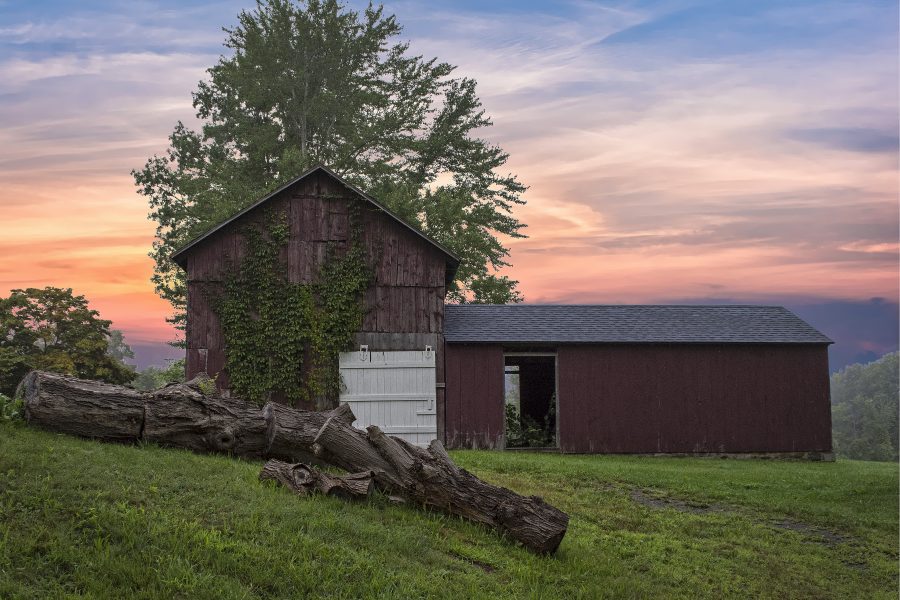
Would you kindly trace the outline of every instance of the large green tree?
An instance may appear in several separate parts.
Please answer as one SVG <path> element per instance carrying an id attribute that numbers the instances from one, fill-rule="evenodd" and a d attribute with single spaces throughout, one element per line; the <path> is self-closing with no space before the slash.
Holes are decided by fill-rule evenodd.
<path id="1" fill-rule="evenodd" d="M 402 30 L 394 17 L 371 5 L 361 13 L 348 9 L 336 0 L 265 0 L 239 15 L 238 26 L 226 32 L 227 56 L 223 56 L 193 94 L 193 104 L 203 125 L 198 132 L 179 122 L 170 136 L 166 155 L 151 157 L 142 169 L 132 172 L 140 192 L 149 199 L 150 217 L 159 226 L 151 255 L 157 263 L 153 280 L 159 293 L 183 315 L 185 297 L 184 276 L 169 259 L 174 249 L 313 165 L 323 162 L 458 254 L 463 260 L 449 298 L 459 301 L 507 303 L 521 300 L 514 281 L 497 273 L 507 263 L 508 251 L 498 236 L 521 237 L 522 224 L 511 214 L 525 188 L 514 175 L 501 172 L 509 155 L 478 136 L 478 131 L 491 125 L 476 94 L 475 80 L 453 76 L 453 65 L 410 54 L 408 44 L 396 40 Z"/>
<path id="2" fill-rule="evenodd" d="M 90 309 L 84 296 L 74 295 L 71 289 L 47 287 L 43 288 L 13 289 L 8 297 L 0 299 L 0 393 L 11 394 L 22 377 L 31 369 L 54 371 L 89 379 L 94 379 L 115 383 L 128 383 L 134 376 L 133 370 L 109 354 L 110 321 L 101 319 L 97 311 Z"/>
<path id="3" fill-rule="evenodd" d="M 842 457 L 863 460 L 898 460 L 898 413 L 900 393 L 900 354 L 893 352 L 872 363 L 850 365 L 832 376 L 831 385 L 833 430 L 835 452 Z"/>

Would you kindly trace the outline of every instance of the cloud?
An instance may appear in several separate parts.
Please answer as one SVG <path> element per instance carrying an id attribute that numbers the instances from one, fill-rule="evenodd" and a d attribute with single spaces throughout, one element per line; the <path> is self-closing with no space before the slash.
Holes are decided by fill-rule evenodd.
<path id="1" fill-rule="evenodd" d="M 797 129 L 786 131 L 786 138 L 822 145 L 824 147 L 866 153 L 870 152 L 877 153 L 887 152 L 896 153 L 900 144 L 900 138 L 895 127 L 889 130 L 882 130 L 859 128 L 823 127 L 819 128 Z"/>
<path id="2" fill-rule="evenodd" d="M 405 0 L 386 7 L 397 14 L 413 51 L 459 65 L 456 75 L 476 78 L 485 109 L 497 124 L 479 133 L 511 154 L 508 167 L 530 186 L 519 215 L 528 225 L 528 240 L 509 240 L 513 267 L 507 270 L 531 301 L 642 302 L 661 298 L 718 296 L 751 299 L 804 296 L 854 302 L 878 296 L 896 300 L 898 71 L 895 3 L 669 0 L 665 2 L 415 2 Z M 127 173 L 164 148 L 176 119 L 194 125 L 190 92 L 221 51 L 222 25 L 232 24 L 242 3 L 156 1 L 122 3 L 101 1 L 74 5 L 21 3 L 0 18 L 0 271 L 4 280 L 70 282 L 101 297 L 105 308 L 144 336 L 171 337 L 163 319 L 169 309 L 151 293 L 147 252 L 154 229 Z M 154 303 L 143 306 L 121 294 L 141 294 Z"/>
<path id="3" fill-rule="evenodd" d="M 17 10 L 5 10 L 5 22 L 0 21 L 0 33 L 5 45 L 14 51 L 37 53 L 78 51 L 83 52 L 116 52 L 135 49 L 161 51 L 179 50 L 201 51 L 217 48 L 222 40 L 221 27 L 233 24 L 238 11 L 246 5 L 242 2 L 174 2 L 164 0 L 150 2 L 136 1 L 124 3 L 112 2 L 82 3 L 74 10 L 64 4 L 55 6 L 53 2 L 45 2 L 43 6 L 21 7 Z"/>
<path id="4" fill-rule="evenodd" d="M 0 76 L 6 83 L 6 93 L 0 96 L 0 173 L 4 181 L 33 181 L 38 178 L 69 176 L 74 173 L 115 174 L 127 179 L 130 169 L 140 166 L 149 155 L 164 149 L 167 134 L 179 119 L 191 124 L 193 111 L 189 91 L 203 75 L 205 67 L 215 60 L 211 55 L 126 53 L 106 55 L 64 55 L 44 58 L 0 60 Z"/>
<path id="5" fill-rule="evenodd" d="M 483 134 L 511 153 L 510 166 L 531 186 L 519 214 L 528 225 L 529 240 L 509 240 L 513 265 L 508 274 L 520 281 L 529 300 L 639 301 L 668 286 L 696 293 L 711 286 L 736 293 L 819 293 L 838 297 L 897 296 L 896 267 L 897 194 L 896 159 L 887 150 L 897 126 L 897 83 L 896 37 L 889 4 L 862 7 L 843 3 L 730 3 L 684 2 L 663 4 L 629 3 L 613 15 L 586 4 L 568 4 L 569 14 L 537 19 L 517 13 L 481 19 L 479 14 L 417 14 L 412 46 L 460 65 L 459 73 L 477 78 L 484 103 L 497 125 Z"/>

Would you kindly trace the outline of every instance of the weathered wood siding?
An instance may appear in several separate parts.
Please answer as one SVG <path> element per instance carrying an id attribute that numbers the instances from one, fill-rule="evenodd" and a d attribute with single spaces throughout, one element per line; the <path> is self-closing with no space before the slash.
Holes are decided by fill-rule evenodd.
<path id="1" fill-rule="evenodd" d="M 557 347 L 558 430 L 560 450 L 575 453 L 741 453 L 764 452 L 831 452 L 831 428 L 827 345 L 619 345 L 568 345 Z M 446 345 L 447 437 L 452 447 L 496 447 L 503 437 L 503 347 L 495 345 Z"/>
<path id="2" fill-rule="evenodd" d="M 558 351 L 559 429 L 562 452 L 641 453 L 715 453 L 831 451 L 831 433 L 827 347 L 823 345 L 633 345 L 561 346 Z"/>
<path id="3" fill-rule="evenodd" d="M 215 291 L 222 280 L 240 264 L 244 251 L 242 229 L 250 225 L 261 226 L 269 214 L 286 214 L 289 220 L 290 235 L 284 257 L 289 281 L 308 282 L 315 279 L 330 249 L 337 253 L 345 252 L 349 244 L 351 203 L 360 206 L 362 240 L 371 262 L 373 281 L 365 295 L 366 315 L 355 342 L 369 344 L 371 350 L 419 350 L 426 342 L 438 352 L 438 364 L 442 365 L 443 306 L 446 289 L 446 256 L 431 244 L 325 173 L 318 171 L 219 230 L 190 250 L 187 261 L 188 298 L 187 345 L 187 377 L 204 371 L 220 375 L 220 382 L 227 387 L 227 376 L 224 372 L 225 350 L 221 328 L 204 289 Z M 437 377 L 444 376 L 440 368 Z"/>
<path id="4" fill-rule="evenodd" d="M 502 347 L 493 345 L 470 345 L 448 344 L 446 348 L 446 396 L 445 409 L 446 445 L 451 448 L 502 448 L 504 444 L 504 356 Z"/>

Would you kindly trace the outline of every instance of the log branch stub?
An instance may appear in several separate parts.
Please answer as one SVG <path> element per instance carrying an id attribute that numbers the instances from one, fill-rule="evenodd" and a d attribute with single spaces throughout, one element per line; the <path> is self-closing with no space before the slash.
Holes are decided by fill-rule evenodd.
<path id="1" fill-rule="evenodd" d="M 390 437 L 384 434 L 378 426 L 371 425 L 366 428 L 368 440 L 376 449 L 381 456 L 399 473 L 404 473 L 409 472 L 414 469 L 416 462 L 397 440 L 397 438 Z"/>
<path id="2" fill-rule="evenodd" d="M 301 496 L 307 496 L 316 493 L 348 499 L 363 499 L 369 496 L 373 489 L 373 474 L 369 471 L 340 476 L 321 471 L 310 465 L 299 463 L 293 464 L 276 459 L 272 459 L 265 463 L 259 475 L 260 480 L 273 480 Z"/>
<path id="3" fill-rule="evenodd" d="M 307 462 L 315 464 L 329 464 L 327 453 L 318 452 L 314 444 L 316 436 L 329 417 L 334 417 L 337 421 L 350 425 L 357 419 L 348 404 L 342 404 L 331 411 L 317 412 L 297 410 L 280 404 L 270 402 L 263 407 L 262 412 L 266 425 L 266 444 L 265 453 L 267 457 L 276 458 L 291 462 Z"/>
<path id="4" fill-rule="evenodd" d="M 314 444 L 320 446 L 329 457 L 329 462 L 349 472 L 359 471 L 363 469 L 370 470 L 375 473 L 375 481 L 384 489 L 402 489 L 403 481 L 397 474 L 392 466 L 383 458 L 369 441 L 365 433 L 348 425 L 339 418 L 329 417 L 322 426 L 314 440 Z"/>
<path id="5" fill-rule="evenodd" d="M 432 457 L 448 469 L 455 475 L 459 475 L 459 469 L 453 462 L 442 443 L 439 439 L 433 439 L 429 445 L 428 450 Z"/>

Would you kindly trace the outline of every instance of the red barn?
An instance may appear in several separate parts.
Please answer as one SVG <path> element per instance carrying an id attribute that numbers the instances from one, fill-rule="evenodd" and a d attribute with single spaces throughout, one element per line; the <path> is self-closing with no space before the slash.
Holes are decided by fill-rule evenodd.
<path id="1" fill-rule="evenodd" d="M 540 422 L 541 415 L 552 415 L 554 445 L 564 452 L 591 453 L 831 453 L 831 434 L 827 346 L 831 341 L 783 307 L 762 306 L 519 305 L 447 305 L 445 323 L 447 391 L 445 436 L 450 447 L 505 447 L 504 403 L 508 401 L 509 377 L 518 377 L 517 392 L 521 412 Z"/>
<path id="2" fill-rule="evenodd" d="M 450 447 L 502 448 L 520 443 L 519 430 L 541 431 L 525 445 L 541 445 L 567 452 L 651 453 L 792 453 L 816 456 L 831 452 L 831 437 L 827 346 L 830 340 L 784 308 L 756 306 L 647 306 L 445 305 L 446 288 L 453 280 L 459 260 L 453 253 L 326 168 L 316 167 L 189 243 L 172 256 L 188 275 L 187 376 L 204 371 L 217 376 L 220 387 L 227 389 L 226 349 L 218 320 L 201 289 L 219 284 L 243 255 L 242 227 L 267 227 L 263 206 L 273 207 L 289 217 L 290 233 L 284 259 L 285 276 L 296 283 L 312 280 L 331 249 L 340 252 L 348 243 L 348 215 L 354 202 L 362 210 L 362 236 L 374 277 L 364 300 L 367 313 L 361 329 L 339 360 L 344 389 L 340 399 L 350 404 L 358 418 L 357 427 L 372 424 L 420 445 L 438 436 Z"/>

